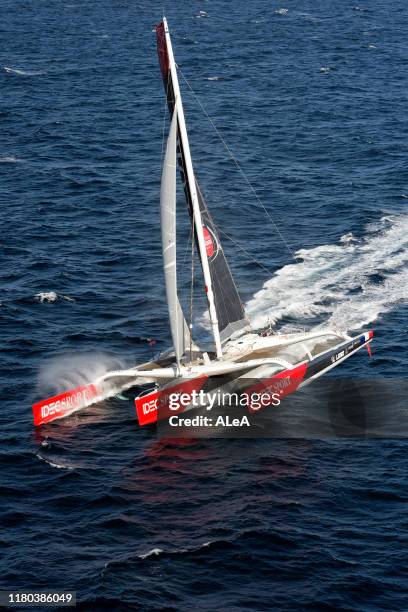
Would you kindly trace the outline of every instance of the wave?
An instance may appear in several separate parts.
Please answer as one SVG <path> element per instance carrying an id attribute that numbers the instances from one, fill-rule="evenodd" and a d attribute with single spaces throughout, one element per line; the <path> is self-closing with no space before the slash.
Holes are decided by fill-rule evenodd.
<path id="1" fill-rule="evenodd" d="M 375 321 L 380 315 L 388 312 L 408 298 L 408 215 L 384 216 L 378 223 L 367 225 L 365 236 L 356 239 L 351 233 L 341 237 L 339 243 L 299 250 L 296 254 L 303 261 L 285 266 L 277 272 L 247 304 L 247 312 L 256 328 L 270 323 L 275 324 L 288 317 L 307 324 L 314 319 L 318 328 L 329 327 L 351 331 Z M 288 324 L 281 330 L 288 331 Z"/>
<path id="2" fill-rule="evenodd" d="M 101 576 L 104 577 L 108 571 L 112 568 L 120 566 L 129 566 L 129 563 L 137 559 L 143 561 L 152 557 L 158 557 L 162 555 L 166 555 L 173 556 L 177 554 L 188 552 L 188 551 L 183 549 L 179 551 L 171 551 L 173 552 L 166 551 L 160 548 L 153 548 L 146 553 L 136 555 L 132 553 L 123 557 L 109 560 L 105 563 L 103 568 L 101 572 Z"/>
<path id="3" fill-rule="evenodd" d="M 63 300 L 73 302 L 75 301 L 75 299 L 71 297 L 63 295 L 57 294 L 56 292 L 52 291 L 50 292 L 41 292 L 35 295 L 34 298 L 37 301 L 41 303 L 53 303 L 59 300 Z"/>
<path id="4" fill-rule="evenodd" d="M 44 457 L 38 453 L 36 456 L 38 459 L 46 463 L 50 466 L 54 468 L 60 469 L 64 469 L 73 470 L 75 466 L 70 466 L 56 463 L 49 460 Z"/>
<path id="5" fill-rule="evenodd" d="M 18 163 L 23 161 L 23 160 L 16 157 L 17 156 L 10 155 L 12 156 L 6 156 L 0 157 L 0 163 Z"/>
<path id="6" fill-rule="evenodd" d="M 163 554 L 171 556 L 183 554 L 188 553 L 195 553 L 200 551 L 205 548 L 209 547 L 214 543 L 210 541 L 199 545 L 197 547 L 178 549 L 165 551 L 165 550 L 158 548 L 154 548 L 146 553 L 137 555 L 138 558 L 143 560 L 152 556 L 159 556 Z"/>
<path id="7" fill-rule="evenodd" d="M 145 559 L 151 556 L 157 556 L 164 552 L 163 549 L 158 548 L 154 548 L 147 552 L 148 553 L 138 555 L 139 558 L 141 559 Z"/>
<path id="8" fill-rule="evenodd" d="M 46 73 L 43 71 L 25 71 L 18 69 L 10 68 L 12 67 L 3 66 L 3 69 L 6 73 L 19 75 L 24 76 L 33 76 L 42 75 Z"/>

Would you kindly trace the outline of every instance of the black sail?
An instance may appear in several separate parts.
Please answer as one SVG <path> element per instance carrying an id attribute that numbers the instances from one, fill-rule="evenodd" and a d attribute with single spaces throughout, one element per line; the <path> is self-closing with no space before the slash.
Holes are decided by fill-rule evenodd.
<path id="1" fill-rule="evenodd" d="M 199 186 L 197 179 L 195 184 L 201 215 L 206 248 L 206 253 L 208 262 L 221 342 L 225 342 L 234 333 L 248 326 L 249 322 L 245 316 L 245 311 L 241 301 L 221 244 L 217 230 Z M 156 28 L 158 54 L 169 110 L 172 118 L 174 104 L 174 95 L 164 28 L 164 24 L 160 23 Z M 178 129 L 178 163 L 183 183 L 186 200 L 191 219 L 193 219 L 193 208 L 191 191 L 192 187 L 188 181 L 182 141 Z M 195 231 L 195 238 L 199 254 L 197 235 Z"/>
<path id="2" fill-rule="evenodd" d="M 234 333 L 248 326 L 249 322 L 245 316 L 245 311 L 239 295 L 222 247 L 216 227 L 207 206 L 198 183 L 196 179 L 196 189 L 200 208 L 206 247 L 207 257 L 211 275 L 212 286 L 219 327 L 221 342 L 225 341 Z"/>

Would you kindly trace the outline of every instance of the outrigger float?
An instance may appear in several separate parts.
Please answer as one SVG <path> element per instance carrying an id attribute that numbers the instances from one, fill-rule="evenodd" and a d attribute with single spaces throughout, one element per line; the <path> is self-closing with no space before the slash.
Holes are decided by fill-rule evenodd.
<path id="1" fill-rule="evenodd" d="M 177 73 L 167 21 L 165 17 L 156 28 L 159 60 L 171 120 L 163 166 L 160 197 L 162 242 L 165 285 L 173 347 L 156 359 L 128 369 L 108 372 L 91 383 L 62 393 L 33 405 L 34 424 L 38 426 L 69 415 L 80 409 L 134 387 L 141 388 L 135 402 L 139 424 L 143 426 L 169 416 L 169 394 L 190 394 L 201 391 L 211 393 L 231 386 L 249 395 L 262 389 L 279 390 L 280 398 L 292 393 L 338 365 L 365 346 L 369 350 L 374 332 L 366 331 L 354 337 L 336 330 L 285 334 L 276 334 L 271 329 L 253 330 L 247 318 L 221 244 L 218 231 L 211 216 L 195 175 L 191 155 Z M 200 259 L 213 341 L 212 350 L 204 351 L 192 340 L 192 321 L 188 326 L 178 298 L 176 243 L 176 184 L 177 164 L 181 175 L 195 244 Z"/>

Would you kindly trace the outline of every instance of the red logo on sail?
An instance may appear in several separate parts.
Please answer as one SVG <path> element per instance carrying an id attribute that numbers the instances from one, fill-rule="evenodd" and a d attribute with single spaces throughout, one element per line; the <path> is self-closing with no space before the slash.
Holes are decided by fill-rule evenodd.
<path id="1" fill-rule="evenodd" d="M 210 258 L 214 255 L 216 249 L 215 248 L 215 242 L 213 237 L 208 228 L 204 226 L 203 228 L 203 232 L 205 243 L 207 257 Z"/>

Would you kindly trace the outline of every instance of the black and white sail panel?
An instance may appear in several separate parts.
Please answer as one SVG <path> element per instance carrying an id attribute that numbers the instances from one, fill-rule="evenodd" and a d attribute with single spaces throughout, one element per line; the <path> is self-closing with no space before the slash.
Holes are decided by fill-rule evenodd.
<path id="1" fill-rule="evenodd" d="M 246 318 L 244 308 L 239 296 L 234 280 L 226 259 L 219 237 L 217 230 L 207 206 L 198 183 L 196 179 L 196 189 L 200 208 L 206 247 L 206 252 L 210 270 L 213 290 L 220 334 L 221 342 L 225 342 L 234 333 L 248 326 L 249 322 Z"/>

